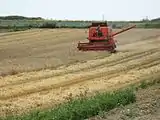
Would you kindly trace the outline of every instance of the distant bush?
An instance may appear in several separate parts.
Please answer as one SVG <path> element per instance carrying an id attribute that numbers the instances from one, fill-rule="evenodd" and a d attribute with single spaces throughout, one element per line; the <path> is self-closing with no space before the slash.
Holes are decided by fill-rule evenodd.
<path id="1" fill-rule="evenodd" d="M 150 21 L 159 21 L 160 23 L 160 18 L 155 18 L 157 19 L 153 19 Z"/>
<path id="2" fill-rule="evenodd" d="M 1 20 L 43 20 L 43 18 L 39 17 L 30 17 L 16 16 L 4 16 L 0 17 Z"/>
<path id="3" fill-rule="evenodd" d="M 143 26 L 146 28 L 160 28 L 160 23 L 147 23 Z"/>
<path id="4" fill-rule="evenodd" d="M 44 24 L 39 27 L 41 28 L 56 28 L 56 26 L 57 28 L 56 23 L 51 23 L 48 22 L 44 23 Z"/>

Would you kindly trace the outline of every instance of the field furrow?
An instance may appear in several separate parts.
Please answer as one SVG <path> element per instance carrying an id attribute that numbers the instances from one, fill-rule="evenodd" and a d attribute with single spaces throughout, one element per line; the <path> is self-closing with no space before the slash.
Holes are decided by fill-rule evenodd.
<path id="1" fill-rule="evenodd" d="M 130 60 L 123 63 L 118 64 L 108 67 L 109 66 L 104 66 L 99 69 L 98 68 L 94 70 L 85 71 L 81 71 L 76 73 L 73 73 L 61 76 L 48 78 L 49 79 L 42 79 L 37 81 L 33 81 L 35 80 L 29 82 L 11 86 L 7 87 L 0 88 L 0 92 L 3 93 L 0 95 L 0 99 L 8 99 L 10 98 L 22 96 L 34 93 L 48 90 L 71 85 L 79 83 L 84 81 L 91 80 L 94 78 L 98 78 L 102 77 L 106 75 L 117 74 L 117 72 L 120 73 L 122 72 L 131 70 L 138 67 L 142 67 L 143 69 L 143 65 L 149 64 L 155 61 L 156 61 L 160 62 L 159 60 L 160 58 L 160 53 L 158 49 L 157 52 L 153 53 L 150 55 L 144 55 L 136 59 Z"/>
<path id="2" fill-rule="evenodd" d="M 60 67 L 59 69 L 55 70 L 48 70 L 33 72 L 23 73 L 18 75 L 6 77 L 4 78 L 3 76 L 0 80 L 0 88 L 7 87 L 14 85 L 22 84 L 27 83 L 31 81 L 39 81 L 41 80 L 50 78 L 55 77 L 61 76 L 66 74 L 75 73 L 82 71 L 86 71 L 85 72 L 92 70 L 92 71 L 99 68 L 104 67 L 104 66 L 108 68 L 108 67 L 113 66 L 117 64 L 119 64 L 133 60 L 137 58 L 137 59 L 142 57 L 146 55 L 150 55 L 154 53 L 155 52 L 160 51 L 157 49 L 152 49 L 148 51 L 140 51 L 132 53 L 116 54 L 118 56 L 114 56 L 106 57 L 102 59 L 90 60 L 84 63 L 78 63 L 74 65 L 71 65 L 67 67 L 62 68 Z"/>
<path id="3" fill-rule="evenodd" d="M 129 71 L 125 71 L 123 74 L 121 73 L 118 75 L 115 74 L 92 79 L 92 81 L 82 82 L 84 83 L 79 84 L 75 84 L 71 87 L 60 88 L 56 90 L 46 91 L 41 92 L 32 94 L 28 96 L 23 96 L 16 98 L 9 99 L 4 101 L 5 104 L 3 106 L 10 104 L 11 104 L 11 106 L 6 108 L 7 107 L 3 107 L 2 106 L 1 111 L 6 111 L 10 109 L 11 111 L 16 113 L 20 113 L 23 111 L 27 112 L 28 111 L 32 108 L 37 107 L 48 107 L 52 105 L 52 106 L 56 104 L 64 101 L 69 94 L 70 92 L 74 96 L 79 95 L 82 91 L 82 93 L 86 91 L 88 87 L 89 92 L 91 92 L 99 90 L 110 90 L 114 88 L 118 88 L 129 84 L 135 83 L 139 81 L 143 78 L 148 79 L 146 78 L 152 76 L 157 75 L 155 74 L 160 75 L 160 65 L 156 65 L 156 66 L 147 67 L 137 70 L 137 69 Z"/>

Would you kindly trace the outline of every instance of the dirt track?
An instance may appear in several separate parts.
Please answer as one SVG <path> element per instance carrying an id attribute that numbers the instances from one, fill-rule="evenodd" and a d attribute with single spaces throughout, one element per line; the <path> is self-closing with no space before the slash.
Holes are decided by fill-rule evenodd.
<path id="1" fill-rule="evenodd" d="M 126 106 L 122 106 L 114 109 L 105 113 L 104 113 L 100 116 L 96 116 L 89 119 L 87 120 L 159 120 L 160 118 L 160 84 L 156 83 L 158 84 L 150 86 L 147 88 L 143 89 L 139 89 L 136 93 L 136 102 L 133 103 Z"/>
<path id="2" fill-rule="evenodd" d="M 87 52 L 89 53 L 78 52 L 76 49 L 77 42 L 87 37 L 84 30 L 61 29 L 59 30 L 39 30 L 25 31 L 25 32 L 7 35 L 8 34 L 0 34 L 0 48 L 1 60 L 0 69 L 2 75 L 13 72 L 11 68 L 15 71 L 28 71 L 19 74 L 2 77 L 0 79 L 0 111 L 1 115 L 12 113 L 19 113 L 28 111 L 36 107 L 40 108 L 49 107 L 65 100 L 68 96 L 72 97 L 88 91 L 88 93 L 99 90 L 110 90 L 116 88 L 122 87 L 131 83 L 137 82 L 142 79 L 147 78 L 153 75 L 160 76 L 160 30 L 151 30 L 135 29 L 118 36 L 116 39 L 119 40 L 117 49 L 118 53 L 110 55 L 106 52 Z M 42 70 L 42 68 L 51 68 L 49 69 Z"/>

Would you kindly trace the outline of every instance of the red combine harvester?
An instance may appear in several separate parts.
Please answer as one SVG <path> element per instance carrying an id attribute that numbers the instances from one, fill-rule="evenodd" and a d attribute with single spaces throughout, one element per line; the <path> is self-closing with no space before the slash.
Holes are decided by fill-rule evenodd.
<path id="1" fill-rule="evenodd" d="M 89 35 L 87 39 L 89 40 L 89 43 L 80 43 L 79 41 L 78 46 L 77 48 L 81 51 L 105 51 L 116 52 L 115 47 L 116 49 L 115 39 L 114 41 L 114 36 L 118 35 L 119 34 L 135 27 L 137 26 L 135 25 L 121 30 L 121 31 L 113 33 L 111 28 L 109 27 L 108 26 L 106 22 L 95 22 L 94 24 L 93 22 L 91 26 L 89 26 Z"/>

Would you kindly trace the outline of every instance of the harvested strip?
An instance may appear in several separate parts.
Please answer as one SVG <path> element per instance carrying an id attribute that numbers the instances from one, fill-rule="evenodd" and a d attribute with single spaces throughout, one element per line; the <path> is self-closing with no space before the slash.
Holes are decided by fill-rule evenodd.
<path id="1" fill-rule="evenodd" d="M 89 62 L 83 63 L 78 63 L 74 65 L 73 65 L 55 70 L 44 70 L 36 72 L 34 72 L 22 73 L 17 75 L 6 77 L 1 77 L 0 86 L 1 88 L 10 85 L 15 85 L 29 82 L 30 81 L 38 81 L 42 79 L 45 79 L 62 75 L 66 75 L 65 74 L 78 72 L 83 70 L 87 71 L 94 68 L 95 69 L 97 68 L 105 65 L 106 67 L 111 66 L 125 62 L 129 61 L 130 60 L 142 57 L 145 55 L 149 55 L 157 51 L 160 51 L 157 49 L 151 49 L 153 50 L 139 52 L 129 53 L 121 53 L 107 57 L 102 59 L 92 60 L 87 61 Z"/>
<path id="2" fill-rule="evenodd" d="M 99 69 L 87 72 L 83 72 L 83 71 L 80 73 L 70 74 L 58 77 L 55 77 L 47 79 L 42 80 L 38 82 L 32 81 L 34 82 L 29 82 L 25 84 L 16 85 L 4 88 L 1 88 L 0 90 L 2 94 L 1 93 L 0 99 L 7 99 L 11 97 L 16 97 L 25 95 L 46 90 L 52 89 L 66 85 L 75 84 L 79 82 L 95 78 L 104 76 L 107 74 L 111 74 L 119 72 L 128 70 L 133 69 L 140 66 L 140 65 L 144 65 L 149 64 L 153 61 L 158 60 L 160 59 L 160 53 L 154 53 L 154 54 L 142 57 L 138 59 L 132 60 L 128 62 L 124 63 L 126 65 L 120 64 L 115 66 L 109 67 L 106 68 L 106 67 Z"/>
<path id="3" fill-rule="evenodd" d="M 87 92 L 93 92 L 99 90 L 110 90 L 114 88 L 124 87 L 126 85 L 130 84 L 135 83 L 141 80 L 141 78 L 145 78 L 149 77 L 153 75 L 154 77 L 154 74 L 150 74 L 154 71 L 156 71 L 160 76 L 160 65 L 156 66 L 154 66 L 150 68 L 138 70 L 132 70 L 123 74 L 120 75 L 120 76 L 109 79 L 108 80 L 108 76 L 105 76 L 101 78 L 97 78 L 92 80 L 93 81 L 88 81 L 80 84 L 76 84 L 71 87 L 63 89 L 59 89 L 42 93 L 37 93 L 27 96 L 25 96 L 7 101 L 6 101 L 2 103 L 6 103 L 0 108 L 1 113 L 4 114 L 9 110 L 13 112 L 14 113 L 23 113 L 23 111 L 28 112 L 33 108 L 36 107 L 40 108 L 49 107 L 53 106 L 53 105 L 64 101 L 65 99 L 64 97 L 70 93 L 72 93 L 72 97 L 84 92 L 88 89 L 89 91 Z M 10 103 L 10 107 L 5 107 L 5 105 L 9 105 Z M 80 87 L 83 86 L 85 87 Z"/>

